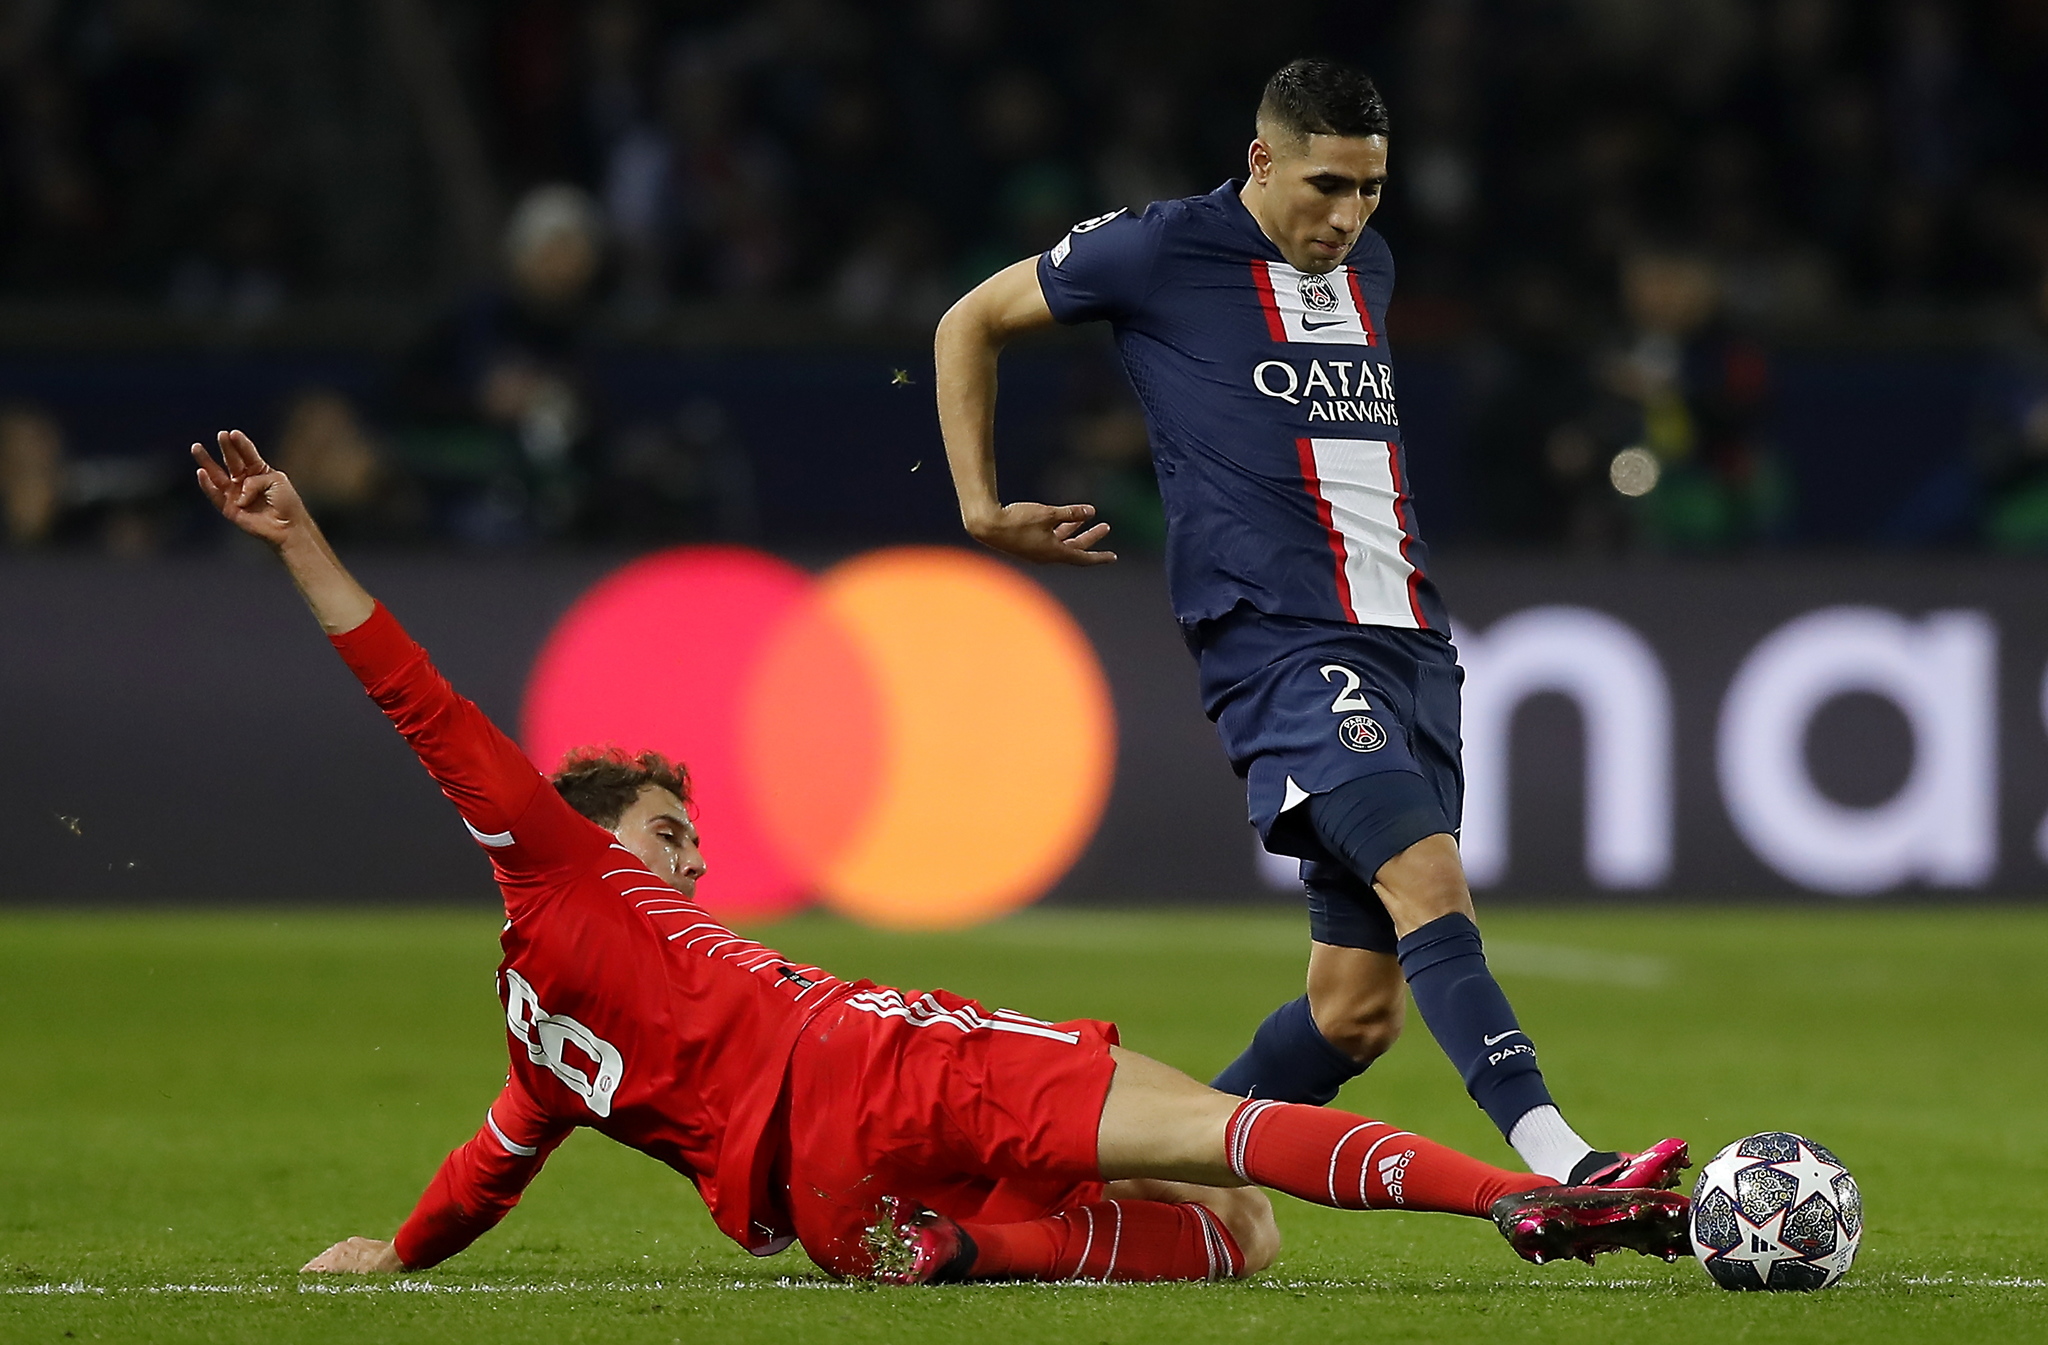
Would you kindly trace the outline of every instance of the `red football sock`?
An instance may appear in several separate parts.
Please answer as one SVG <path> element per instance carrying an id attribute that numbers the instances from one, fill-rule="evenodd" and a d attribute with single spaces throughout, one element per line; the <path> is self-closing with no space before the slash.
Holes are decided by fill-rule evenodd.
<path id="1" fill-rule="evenodd" d="M 1347 1209 L 1392 1208 L 1486 1216 L 1492 1203 L 1504 1195 L 1553 1184 L 1549 1178 L 1497 1168 L 1391 1125 L 1327 1108 L 1250 1099 L 1237 1108 L 1225 1131 L 1230 1169 L 1245 1179 L 1315 1203 Z"/>
<path id="2" fill-rule="evenodd" d="M 1242 1273 L 1242 1253 L 1221 1220 L 1201 1205 L 1129 1200 L 1097 1202 L 1039 1220 L 1000 1224 L 962 1223 L 978 1250 L 970 1275 L 974 1279 L 1018 1278 L 1051 1281 L 1074 1279 L 1133 1281 L 1214 1280 Z"/>

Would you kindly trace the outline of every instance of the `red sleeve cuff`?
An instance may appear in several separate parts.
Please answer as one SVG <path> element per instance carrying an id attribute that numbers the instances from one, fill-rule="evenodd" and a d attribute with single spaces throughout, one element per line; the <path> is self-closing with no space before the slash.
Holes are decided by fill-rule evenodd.
<path id="1" fill-rule="evenodd" d="M 370 685 L 399 668 L 423 651 L 379 601 L 368 619 L 351 630 L 329 636 L 330 642 L 358 678 Z"/>

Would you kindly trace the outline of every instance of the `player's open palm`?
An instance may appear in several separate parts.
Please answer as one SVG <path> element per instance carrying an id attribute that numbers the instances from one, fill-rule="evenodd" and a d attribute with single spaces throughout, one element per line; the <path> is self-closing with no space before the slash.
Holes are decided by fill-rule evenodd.
<path id="1" fill-rule="evenodd" d="M 405 1269 L 391 1242 L 361 1237 L 352 1237 L 334 1245 L 302 1267 L 302 1273 L 395 1273 Z"/>
<path id="2" fill-rule="evenodd" d="M 1108 523 L 1089 524 L 1095 513 L 1094 506 L 1084 504 L 1053 506 L 1028 501 L 1004 505 L 994 516 L 971 529 L 975 538 L 993 549 L 1035 562 L 1091 566 L 1116 561 L 1115 552 L 1095 549 L 1109 533 Z"/>
<path id="3" fill-rule="evenodd" d="M 242 431 L 222 431 L 218 436 L 220 457 L 218 461 L 198 442 L 191 446 L 200 488 L 226 519 L 245 532 L 277 547 L 296 531 L 302 531 L 310 518 L 305 506 L 287 477 L 267 464 L 251 441 Z"/>

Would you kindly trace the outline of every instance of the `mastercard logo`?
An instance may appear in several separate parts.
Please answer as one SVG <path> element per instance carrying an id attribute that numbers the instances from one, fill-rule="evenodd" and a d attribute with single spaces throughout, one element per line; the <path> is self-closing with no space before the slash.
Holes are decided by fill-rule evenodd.
<path id="1" fill-rule="evenodd" d="M 548 637 L 528 680 L 521 721 L 525 751 L 547 767 L 586 744 L 658 750 L 688 764 L 708 871 L 698 897 L 723 918 L 776 918 L 818 901 L 865 923 L 898 928 L 960 928 L 1034 902 L 1069 870 L 1098 828 L 1114 772 L 1115 717 L 1106 679 L 1093 648 L 1070 614 L 1040 586 L 996 560 L 953 548 L 897 548 L 860 555 L 817 576 L 761 551 L 722 546 L 677 548 L 635 561 L 600 581 L 568 610 Z"/>

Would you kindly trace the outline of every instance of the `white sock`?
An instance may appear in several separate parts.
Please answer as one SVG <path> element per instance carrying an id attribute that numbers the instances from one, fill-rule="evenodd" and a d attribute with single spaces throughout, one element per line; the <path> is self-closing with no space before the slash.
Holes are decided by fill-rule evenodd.
<path id="1" fill-rule="evenodd" d="M 1514 1125 L 1508 1138 L 1511 1145 L 1533 1172 L 1562 1183 L 1568 1180 L 1573 1168 L 1594 1149 L 1568 1125 L 1555 1105 L 1541 1105 L 1527 1112 Z"/>

